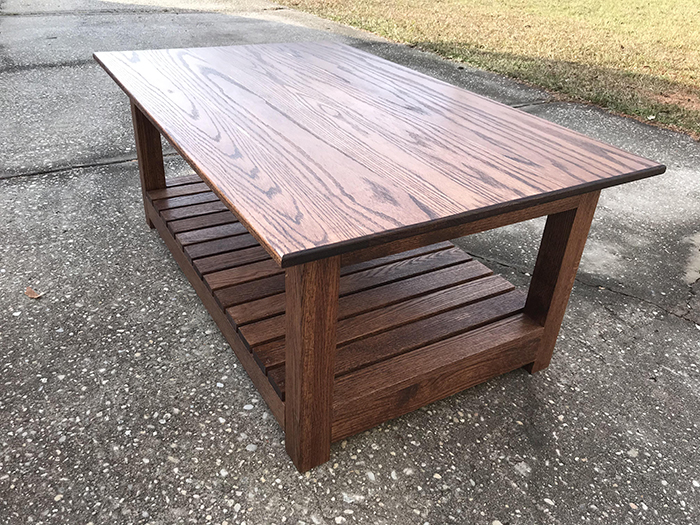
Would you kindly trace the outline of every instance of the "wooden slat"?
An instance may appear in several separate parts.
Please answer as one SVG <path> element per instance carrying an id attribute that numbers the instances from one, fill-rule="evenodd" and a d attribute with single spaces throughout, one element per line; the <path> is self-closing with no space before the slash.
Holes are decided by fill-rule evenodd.
<path id="1" fill-rule="evenodd" d="M 147 208 L 147 214 L 157 229 L 183 272 L 194 288 L 198 295 L 246 371 L 273 414 L 283 429 L 285 425 L 284 404 L 256 363 L 242 340 L 203 282 L 196 273 L 182 251 L 180 249 L 175 239 L 158 213 L 149 202 Z"/>
<path id="2" fill-rule="evenodd" d="M 278 264 L 272 259 L 265 260 L 229 269 L 211 273 L 204 276 L 205 281 L 211 289 L 215 291 L 222 288 L 234 286 L 283 273 L 284 269 L 280 268 Z"/>
<path id="3" fill-rule="evenodd" d="M 153 202 L 155 208 L 159 211 L 163 210 L 188 206 L 192 205 L 218 201 L 218 197 L 212 192 L 205 192 L 192 195 L 187 195 L 157 200 Z"/>
<path id="4" fill-rule="evenodd" d="M 153 201 L 161 199 L 171 198 L 207 192 L 211 191 L 207 185 L 200 181 L 199 183 L 171 187 L 167 187 L 162 189 L 152 190 L 148 192 L 149 198 Z"/>
<path id="5" fill-rule="evenodd" d="M 238 250 L 259 246 L 257 242 L 253 236 L 246 233 L 241 234 L 228 237 L 185 246 L 184 251 L 190 259 L 200 261 L 202 265 L 208 264 L 202 259 L 221 254 L 226 255 L 226 252 L 234 252 Z M 206 272 L 215 270 L 207 270 L 203 268 L 197 268 L 201 271 Z"/>
<path id="6" fill-rule="evenodd" d="M 424 405 L 449 396 L 511 370 L 515 370 L 532 361 L 543 329 L 525 316 L 521 314 L 399 356 L 344 376 L 336 381 L 334 392 L 333 423 L 332 441 L 337 441 L 388 420 L 410 412 Z"/>
<path id="7" fill-rule="evenodd" d="M 455 246 L 450 242 L 447 241 L 428 245 L 425 245 L 412 249 L 362 262 L 341 267 L 341 276 L 372 268 L 386 264 L 412 258 L 417 256 L 453 248 Z"/>
<path id="8" fill-rule="evenodd" d="M 281 293 L 285 288 L 285 280 L 283 274 L 273 276 L 242 284 L 221 289 L 214 292 L 215 297 L 221 306 L 226 309 L 233 306 L 277 294 Z"/>
<path id="9" fill-rule="evenodd" d="M 166 187 L 173 187 L 191 184 L 201 182 L 201 178 L 196 174 L 190 174 L 188 175 L 173 177 L 166 178 Z"/>
<path id="10" fill-rule="evenodd" d="M 456 286 L 343 320 L 338 322 L 337 335 L 337 345 L 339 349 L 348 344 L 378 334 L 446 312 L 499 295 L 506 293 L 514 289 L 513 285 L 499 276 L 490 276 L 475 281 Z M 252 346 L 257 361 L 267 370 L 283 365 L 285 342 L 282 338 L 256 347 L 250 340 L 257 335 L 249 326 L 238 328 L 248 344 Z M 264 333 L 259 338 L 264 339 Z"/>
<path id="11" fill-rule="evenodd" d="M 666 167 L 536 117 L 345 45 L 327 42 L 300 42 L 287 44 L 97 53 L 96 58 L 205 180 L 209 183 L 282 267 L 320 259 L 456 225 L 662 173 Z"/>
<path id="12" fill-rule="evenodd" d="M 182 246 L 199 243 L 242 234 L 248 232 L 240 222 L 237 221 L 232 223 L 189 231 L 177 234 L 176 238 Z"/>
<path id="13" fill-rule="evenodd" d="M 366 288 L 377 286 L 400 280 L 409 276 L 418 275 L 471 260 L 470 256 L 457 247 L 431 253 L 405 260 L 401 260 L 396 262 L 346 275 L 341 279 L 340 288 L 341 297 L 353 290 L 357 290 L 360 285 Z"/>
<path id="14" fill-rule="evenodd" d="M 210 214 L 218 212 L 227 211 L 228 209 L 223 203 L 218 200 L 214 202 L 210 202 L 202 204 L 198 204 L 180 208 L 168 209 L 162 211 L 161 216 L 168 222 L 187 218 Z"/>
<path id="15" fill-rule="evenodd" d="M 170 231 L 174 234 L 220 225 L 237 222 L 236 217 L 229 211 L 217 213 L 196 217 L 172 221 L 167 224 Z"/>
<path id="16" fill-rule="evenodd" d="M 356 293 L 365 290 L 360 281 L 357 288 L 350 289 L 346 295 L 341 295 L 339 303 L 339 314 L 341 319 L 396 302 L 426 293 L 465 282 L 480 277 L 492 274 L 491 270 L 477 262 L 472 261 L 431 272 L 371 289 L 360 294 Z M 277 316 L 284 313 L 284 294 L 280 294 L 269 297 L 230 308 L 227 313 L 239 326 Z"/>
<path id="17" fill-rule="evenodd" d="M 492 271 L 477 261 L 472 261 L 423 274 L 385 285 L 369 289 L 352 290 L 355 292 L 340 297 L 338 311 L 340 320 L 355 316 L 393 304 L 491 275 Z M 284 311 L 279 315 L 261 320 L 249 325 L 233 318 L 242 333 L 252 347 L 283 337 L 285 328 Z M 263 316 L 270 311 L 262 311 Z M 276 297 L 260 300 L 265 301 Z"/>
<path id="18" fill-rule="evenodd" d="M 232 320 L 241 325 L 278 315 L 284 312 L 285 302 L 284 293 L 238 305 L 229 309 L 227 313 Z M 435 245 L 378 259 L 364 263 L 341 268 L 341 284 L 344 280 L 344 276 L 392 262 L 396 262 L 419 255 L 432 253 L 454 247 L 451 243 L 441 243 Z M 355 280 L 355 287 L 346 286 L 341 296 L 356 292 L 376 285 L 375 281 L 367 281 L 363 282 Z"/>
<path id="19" fill-rule="evenodd" d="M 523 308 L 525 297 L 523 292 L 516 290 L 471 304 L 413 323 L 337 348 L 335 375 L 338 377 L 375 364 L 398 355 L 420 348 L 520 313 Z M 275 389 L 284 401 L 285 391 L 285 373 L 283 364 L 267 370 L 254 353 L 256 359 L 268 376 Z"/>
<path id="20" fill-rule="evenodd" d="M 368 365 L 436 342 L 518 313 L 524 308 L 525 296 L 519 289 L 493 297 L 412 323 L 406 324 L 397 328 L 344 346 L 338 350 L 336 361 L 336 375 L 342 375 Z"/>
<path id="21" fill-rule="evenodd" d="M 380 309 L 349 318 L 339 323 L 338 332 L 338 344 L 346 344 L 354 340 L 366 337 L 372 334 L 381 332 L 393 327 L 412 322 L 476 301 L 514 289 L 513 285 L 500 276 L 492 275 L 481 279 L 448 288 Z"/>
<path id="22" fill-rule="evenodd" d="M 341 279 L 340 288 L 341 296 L 361 288 L 369 288 L 400 280 L 409 276 L 422 274 L 436 269 L 450 266 L 471 260 L 471 256 L 456 248 L 429 253 L 409 260 L 404 260 L 346 275 Z M 276 269 L 270 266 L 269 270 L 272 276 L 260 280 L 261 288 L 261 294 L 256 297 L 252 289 L 241 295 L 240 285 L 216 290 L 215 294 L 221 303 L 226 308 L 284 292 L 284 279 L 280 279 Z"/>
<path id="23" fill-rule="evenodd" d="M 477 261 L 468 261 L 457 265 L 435 269 L 434 271 L 384 285 L 357 293 L 353 293 L 343 296 L 339 304 L 341 318 L 346 318 L 361 314 L 385 306 L 432 292 L 462 284 L 480 278 L 492 275 L 493 271 Z"/>
<path id="24" fill-rule="evenodd" d="M 241 266 L 260 261 L 270 259 L 269 255 L 260 245 L 253 245 L 253 247 L 203 258 L 195 260 L 193 263 L 197 272 L 201 275 L 239 266 Z"/>

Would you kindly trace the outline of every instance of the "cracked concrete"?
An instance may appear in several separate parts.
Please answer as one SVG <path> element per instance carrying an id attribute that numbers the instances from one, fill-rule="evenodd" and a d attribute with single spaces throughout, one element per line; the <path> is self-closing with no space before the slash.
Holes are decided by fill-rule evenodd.
<path id="1" fill-rule="evenodd" d="M 167 524 L 173 523 L 262 524 L 377 523 L 381 524 L 700 523 L 700 468 L 699 462 L 700 361 L 700 145 L 687 137 L 611 115 L 596 108 L 553 101 L 547 93 L 307 15 L 257 0 L 144 0 L 139 4 L 90 0 L 5 0 L 0 6 L 0 216 L 0 523 Z M 519 370 L 334 445 L 331 462 L 300 477 L 284 452 L 283 435 L 158 236 L 144 225 L 127 100 L 90 58 L 95 50 L 230 44 L 322 38 L 346 42 L 668 165 L 666 175 L 604 191 L 598 209 L 551 367 L 533 377 Z M 527 286 L 543 225 L 540 219 L 456 241 L 518 286 Z M 175 177 L 190 170 L 175 154 L 166 156 L 168 174 Z M 44 295 L 35 301 L 22 294 L 28 285 Z"/>

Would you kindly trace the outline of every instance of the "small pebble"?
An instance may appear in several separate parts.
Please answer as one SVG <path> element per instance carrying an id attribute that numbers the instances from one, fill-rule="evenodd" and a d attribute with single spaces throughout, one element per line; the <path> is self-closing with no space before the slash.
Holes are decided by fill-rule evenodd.
<path id="1" fill-rule="evenodd" d="M 257 445 L 253 444 L 250 444 L 246 446 L 246 450 L 250 452 L 253 452 L 257 450 Z"/>
<path id="2" fill-rule="evenodd" d="M 254 408 L 253 405 L 249 404 L 245 404 L 247 405 L 244 405 L 243 409 L 248 411 L 253 409 Z"/>
<path id="3" fill-rule="evenodd" d="M 548 498 L 545 498 L 544 501 L 547 504 L 551 506 L 553 506 L 555 505 L 554 501 Z"/>

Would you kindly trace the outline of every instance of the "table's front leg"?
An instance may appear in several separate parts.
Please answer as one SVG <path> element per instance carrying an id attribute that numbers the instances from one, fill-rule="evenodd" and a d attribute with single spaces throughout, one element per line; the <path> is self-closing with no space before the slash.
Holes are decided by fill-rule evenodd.
<path id="1" fill-rule="evenodd" d="M 339 292 L 340 258 L 335 257 L 291 267 L 286 272 L 286 335 L 285 420 L 286 449 L 300 473 L 306 471 L 329 460 L 330 454 L 333 394 L 336 342 L 337 307 Z"/>
<path id="2" fill-rule="evenodd" d="M 538 352 L 537 359 L 526 368 L 532 373 L 542 370 L 549 365 L 555 344 L 568 302 L 598 200 L 599 191 L 583 195 L 577 208 L 548 216 L 532 278 L 524 312 L 544 326 L 544 331 Z"/>
<path id="3" fill-rule="evenodd" d="M 132 117 L 143 198 L 147 224 L 153 229 L 154 225 L 148 216 L 147 197 L 147 192 L 157 189 L 165 188 L 165 176 L 160 133 L 141 110 L 131 101 Z"/>

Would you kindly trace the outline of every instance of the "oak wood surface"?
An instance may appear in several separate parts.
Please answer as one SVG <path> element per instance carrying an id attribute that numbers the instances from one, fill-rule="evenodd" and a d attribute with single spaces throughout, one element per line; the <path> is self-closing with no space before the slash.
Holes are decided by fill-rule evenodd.
<path id="1" fill-rule="evenodd" d="M 387 420 L 407 413 L 436 400 L 446 397 L 511 370 L 521 367 L 533 359 L 543 329 L 524 315 L 518 315 L 401 355 L 343 376 L 336 381 L 334 393 L 332 440 L 337 441 Z"/>
<path id="2" fill-rule="evenodd" d="M 474 282 L 469 281 L 422 295 L 384 306 L 371 311 L 352 316 L 345 315 L 338 321 L 337 334 L 337 344 L 341 346 L 386 330 L 410 323 L 477 301 L 512 290 L 514 286 L 500 276 L 486 276 Z M 238 328 L 252 347 L 280 338 L 280 333 L 275 329 L 277 324 L 264 321 Z M 276 354 L 278 361 L 274 362 L 272 356 L 266 356 L 267 366 L 273 366 L 282 362 L 285 340 L 279 340 L 276 344 L 266 350 L 267 354 Z M 255 347 L 256 354 L 261 355 L 263 351 Z"/>
<path id="3" fill-rule="evenodd" d="M 176 220 L 171 221 L 166 224 L 173 234 L 176 234 L 202 228 L 233 223 L 238 222 L 235 216 L 229 211 L 224 211 L 200 216 Z"/>
<path id="4" fill-rule="evenodd" d="M 666 169 L 661 165 L 342 44 L 309 42 L 211 48 L 99 53 L 94 56 L 280 265 L 284 267 L 380 244 L 661 173 Z"/>
<path id="5" fill-rule="evenodd" d="M 254 237 L 246 233 L 235 235 L 227 237 L 184 246 L 184 250 L 190 259 L 197 259 L 197 266 L 205 259 L 211 256 L 226 256 L 228 252 L 259 246 Z M 240 226 L 240 222 L 235 224 Z"/>
<path id="6" fill-rule="evenodd" d="M 236 222 L 215 226 L 207 227 L 197 230 L 180 233 L 176 235 L 176 239 L 180 242 L 182 246 L 204 242 L 246 233 L 248 232 L 243 225 L 236 221 Z"/>
<path id="7" fill-rule="evenodd" d="M 142 194 L 146 216 L 146 221 L 151 229 L 155 227 L 148 215 L 148 191 L 166 189 L 166 183 L 160 133 L 137 106 L 132 101 L 131 106 L 132 120 L 140 177 Z"/>
<path id="8" fill-rule="evenodd" d="M 185 195 L 177 197 L 172 197 L 154 201 L 153 204 L 156 209 L 160 211 L 162 210 L 175 208 L 210 202 L 218 201 L 218 197 L 212 192 L 208 191 L 209 192 L 190 195 Z"/>
<path id="9" fill-rule="evenodd" d="M 451 288 L 443 290 L 444 294 L 436 293 L 380 309 L 367 315 L 350 318 L 338 323 L 337 351 L 335 373 L 341 375 L 421 346 L 412 346 L 413 342 L 423 340 L 429 344 L 455 335 L 486 323 L 497 321 L 522 310 L 525 298 L 518 292 L 514 292 L 511 284 L 499 276 L 492 276 L 456 287 L 455 294 L 450 295 Z M 284 354 L 285 340 L 252 348 L 254 356 L 270 378 L 283 400 L 285 393 Z M 377 320 L 369 326 L 364 326 L 365 321 L 376 313 Z M 418 326 L 418 336 L 412 341 L 405 339 L 416 334 L 412 326 Z M 449 298 L 444 304 L 440 304 L 441 294 Z M 425 310 L 421 311 L 416 307 L 426 305 Z"/>
<path id="10" fill-rule="evenodd" d="M 285 403 L 285 447 L 296 467 L 302 472 L 326 462 L 330 457 L 337 309 L 340 269 L 340 259 L 336 257 L 292 267 L 286 271 L 286 310 L 287 314 L 286 379 L 287 393 Z"/>
<path id="11" fill-rule="evenodd" d="M 190 174 L 178 176 L 170 177 L 166 177 L 166 187 L 171 188 L 184 185 L 190 185 L 194 183 L 201 183 L 201 178 L 198 174 L 194 173 L 195 174 Z"/>
<path id="12" fill-rule="evenodd" d="M 157 200 L 197 194 L 205 192 L 211 192 L 208 186 L 197 176 L 199 179 L 199 183 L 189 184 L 183 182 L 167 186 L 167 180 L 176 180 L 174 179 L 166 179 L 166 188 L 148 191 L 150 199 L 155 203 Z"/>
<path id="13" fill-rule="evenodd" d="M 198 272 L 202 275 L 221 270 L 269 259 L 267 252 L 260 245 L 254 245 L 253 247 L 240 249 L 238 251 L 225 253 L 201 258 L 194 261 L 193 263 Z"/>
<path id="14" fill-rule="evenodd" d="M 541 344 L 535 361 L 526 368 L 532 373 L 542 370 L 549 365 L 560 328 L 566 309 L 599 197 L 599 192 L 593 192 L 582 197 L 580 205 L 576 209 L 551 215 L 547 219 L 529 289 L 525 311 L 531 318 L 544 326 Z"/>
<path id="15" fill-rule="evenodd" d="M 154 203 L 168 200 L 160 206 L 147 205 L 147 212 L 280 423 L 285 427 L 288 451 L 302 472 L 328 459 L 330 441 L 349 435 L 536 359 L 541 334 L 548 329 L 521 315 L 526 297 L 505 280 L 449 243 L 441 243 L 341 267 L 340 257 L 304 264 L 282 271 L 260 245 L 230 244 L 224 253 L 191 258 L 186 251 L 199 249 L 204 254 L 219 250 L 217 243 L 253 238 L 248 234 L 224 230 L 238 222 L 212 227 L 210 219 L 179 235 L 191 244 L 182 245 L 168 227 L 183 220 L 164 221 L 169 211 L 192 209 L 194 214 L 201 210 L 199 199 L 183 201 L 182 196 L 157 198 Z M 557 219 L 557 242 L 549 242 L 554 253 L 568 230 L 578 231 L 575 222 Z M 225 290 L 233 300 L 256 306 L 246 311 L 234 306 L 226 311 L 215 295 Z M 224 279 L 227 288 L 213 291 L 206 278 Z M 230 314 L 246 312 L 245 322 L 236 323 Z M 289 334 L 296 338 L 295 351 L 287 345 Z M 386 382 L 387 371 L 392 371 L 396 379 Z M 186 219 L 208 218 L 211 214 Z M 166 187 L 186 187 L 186 183 Z"/>
<path id="16" fill-rule="evenodd" d="M 225 204 L 217 200 L 218 201 L 192 205 L 185 207 L 179 207 L 163 210 L 161 215 L 166 222 L 192 217 L 211 214 L 216 212 L 229 211 Z"/>
<path id="17" fill-rule="evenodd" d="M 490 270 L 476 261 L 470 261 L 458 265 L 435 269 L 429 273 L 409 276 L 402 280 L 375 287 L 361 283 L 353 289 L 352 293 L 340 296 L 338 321 L 396 303 L 443 289 L 465 283 L 492 274 Z M 284 300 L 284 293 L 250 303 L 254 308 L 229 309 L 229 314 L 236 322 L 241 331 L 252 346 L 282 338 L 284 334 L 284 304 L 279 307 L 278 303 Z M 237 317 L 238 312 L 242 312 L 245 316 Z"/>
<path id="18" fill-rule="evenodd" d="M 273 317 L 284 313 L 285 301 L 284 292 L 276 295 L 263 298 L 229 308 L 226 313 L 240 326 Z M 439 251 L 454 247 L 450 242 L 437 244 L 399 254 L 377 259 L 359 264 L 341 268 L 341 277 L 383 265 L 401 261 L 405 259 Z M 377 285 L 376 282 L 365 280 L 355 283 L 354 287 L 346 287 L 341 295 L 341 304 L 361 302 L 361 306 L 355 306 L 359 309 L 373 302 L 372 298 L 368 298 L 364 293 L 361 300 L 358 296 L 345 298 L 345 296 Z M 463 266 L 448 267 L 448 269 L 457 269 L 453 283 L 458 285 L 462 275 L 459 271 Z M 375 294 L 381 294 L 388 289 L 383 286 L 375 288 Z M 341 308 L 342 313 L 348 308 Z M 410 274 L 404 276 L 410 278 Z"/>

